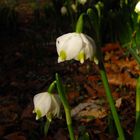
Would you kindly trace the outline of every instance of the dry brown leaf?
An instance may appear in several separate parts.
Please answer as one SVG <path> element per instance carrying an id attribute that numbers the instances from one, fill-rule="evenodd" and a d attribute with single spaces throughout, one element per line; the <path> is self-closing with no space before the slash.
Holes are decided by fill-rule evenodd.
<path id="1" fill-rule="evenodd" d="M 104 59 L 105 61 L 109 61 L 114 54 L 114 52 L 112 51 L 110 52 L 106 52 L 105 55 Z"/>
<path id="2" fill-rule="evenodd" d="M 121 47 L 120 46 L 118 43 L 109 43 L 105 45 L 102 49 L 103 53 L 104 52 L 115 50 Z"/>
<path id="3" fill-rule="evenodd" d="M 107 108 L 104 106 L 102 105 L 106 102 L 105 101 L 104 99 L 100 100 L 102 99 L 93 100 L 95 99 L 89 99 L 84 102 L 79 104 L 74 108 L 72 109 L 71 113 L 72 117 L 75 117 L 75 119 L 84 118 L 84 120 L 88 121 L 91 120 L 87 117 L 101 118 L 105 118 L 103 117 L 107 116 Z"/>
<path id="4" fill-rule="evenodd" d="M 114 63 L 119 67 L 121 68 L 119 69 L 127 68 L 133 70 L 137 67 L 137 64 L 135 60 L 129 60 L 125 59 L 127 60 L 122 59 L 122 60 L 115 61 L 112 63 Z"/>
<path id="5" fill-rule="evenodd" d="M 85 117 L 83 118 L 92 116 L 95 118 L 100 118 L 98 119 L 103 118 L 107 116 L 107 112 L 105 108 L 97 106 L 94 108 L 88 109 L 87 107 L 87 110 L 82 110 L 84 111 L 79 112 L 78 117 Z M 91 120 L 88 118 L 87 118 L 87 120 Z"/>
<path id="6" fill-rule="evenodd" d="M 117 108 L 121 108 L 120 107 L 122 103 L 122 98 L 118 98 L 116 101 L 115 105 Z"/>
<path id="7" fill-rule="evenodd" d="M 128 87 L 135 88 L 136 86 L 136 79 L 129 77 L 130 76 L 126 73 L 119 73 L 117 74 L 109 73 L 107 74 L 109 82 L 109 83 L 113 85 L 118 86 L 123 85 Z"/>

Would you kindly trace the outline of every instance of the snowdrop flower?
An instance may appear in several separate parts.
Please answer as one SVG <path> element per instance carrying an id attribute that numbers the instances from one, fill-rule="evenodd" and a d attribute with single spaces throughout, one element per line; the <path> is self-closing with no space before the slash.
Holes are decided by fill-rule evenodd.
<path id="1" fill-rule="evenodd" d="M 140 1 L 136 4 L 135 8 L 135 12 L 139 14 L 140 14 Z"/>
<path id="2" fill-rule="evenodd" d="M 64 6 L 62 6 L 61 9 L 61 13 L 62 15 L 66 15 L 67 13 L 67 8 Z"/>
<path id="3" fill-rule="evenodd" d="M 47 92 L 43 92 L 41 93 L 40 93 L 34 96 L 33 100 L 34 104 L 34 108 L 33 113 L 36 113 L 36 120 L 37 120 L 42 117 L 46 116 L 47 118 L 50 114 L 53 117 L 60 117 L 60 107 L 61 103 L 58 95 L 51 94 Z"/>
<path id="4" fill-rule="evenodd" d="M 84 5 L 87 1 L 88 0 L 78 0 L 80 4 Z"/>
<path id="5" fill-rule="evenodd" d="M 74 12 L 77 13 L 77 6 L 74 4 L 72 4 L 71 7 Z"/>
<path id="6" fill-rule="evenodd" d="M 65 34 L 57 38 L 56 41 L 57 52 L 59 56 L 58 59 L 58 63 L 61 62 L 66 61 L 64 60 L 69 60 L 74 59 L 80 61 L 80 63 L 84 63 L 84 60 L 88 59 L 93 60 L 95 60 L 95 63 L 99 63 L 97 61 L 97 59 L 95 59 L 96 47 L 95 43 L 93 39 L 87 35 L 82 33 L 78 33 L 74 32 L 75 33 L 71 33 Z"/>

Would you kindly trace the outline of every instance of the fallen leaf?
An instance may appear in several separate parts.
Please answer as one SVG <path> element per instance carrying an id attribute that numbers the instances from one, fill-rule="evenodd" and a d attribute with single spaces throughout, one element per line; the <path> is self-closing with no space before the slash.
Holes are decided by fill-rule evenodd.
<path id="1" fill-rule="evenodd" d="M 116 100 L 115 106 L 118 108 L 120 108 L 120 107 L 122 103 L 122 98 L 120 98 Z"/>
<path id="2" fill-rule="evenodd" d="M 96 99 L 96 100 L 89 98 L 91 99 L 89 99 L 84 102 L 79 104 L 71 110 L 71 113 L 72 117 L 76 118 L 74 119 L 79 119 L 79 118 L 83 119 L 84 117 L 84 120 L 88 121 L 92 119 L 93 118 L 104 118 L 107 114 L 107 107 L 106 107 L 102 105 L 106 102 L 105 101 L 104 99 Z"/>
<path id="3" fill-rule="evenodd" d="M 107 74 L 109 83 L 116 86 L 120 86 L 121 85 L 133 88 L 137 87 L 136 86 L 136 79 L 135 78 L 131 78 L 128 74 L 124 73 L 120 73 L 116 74 L 109 73 Z"/>

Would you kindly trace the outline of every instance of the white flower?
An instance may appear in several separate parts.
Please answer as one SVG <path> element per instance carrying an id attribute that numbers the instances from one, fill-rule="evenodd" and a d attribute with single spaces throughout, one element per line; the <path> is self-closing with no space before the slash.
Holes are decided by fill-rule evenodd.
<path id="1" fill-rule="evenodd" d="M 77 33 L 73 32 L 75 33 L 69 33 L 61 36 L 56 39 L 56 42 L 57 52 L 59 56 L 58 59 L 58 63 L 61 62 L 66 61 L 64 60 L 69 60 L 74 59 L 80 61 L 82 63 L 84 63 L 84 60 L 88 59 L 93 60 L 95 60 L 96 47 L 95 43 L 93 39 L 87 35 L 82 33 Z M 98 63 L 97 60 L 96 63 Z"/>
<path id="2" fill-rule="evenodd" d="M 36 113 L 36 118 L 37 120 L 42 117 L 52 115 L 53 117 L 57 116 L 55 117 L 60 117 L 60 107 L 61 103 L 58 95 L 51 94 L 47 92 L 43 92 L 41 93 L 40 93 L 34 96 L 33 100 L 34 104 L 34 108 L 33 113 Z"/>
<path id="3" fill-rule="evenodd" d="M 77 13 L 77 6 L 74 4 L 72 4 L 71 7 L 74 12 Z"/>
<path id="4" fill-rule="evenodd" d="M 64 6 L 62 6 L 61 9 L 61 13 L 62 15 L 66 15 L 67 13 L 67 8 Z"/>
<path id="5" fill-rule="evenodd" d="M 84 5 L 87 1 L 88 0 L 78 0 L 80 4 Z"/>
<path id="6" fill-rule="evenodd" d="M 139 14 L 140 14 L 140 1 L 136 4 L 135 8 L 135 12 Z"/>

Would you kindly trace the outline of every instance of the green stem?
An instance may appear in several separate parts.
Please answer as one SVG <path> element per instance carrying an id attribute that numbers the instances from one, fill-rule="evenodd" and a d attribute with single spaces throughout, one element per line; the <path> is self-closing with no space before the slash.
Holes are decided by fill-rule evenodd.
<path id="1" fill-rule="evenodd" d="M 135 127 L 133 134 L 133 140 L 139 140 L 140 138 L 140 76 L 137 81 L 136 90 L 136 114 Z"/>
<path id="2" fill-rule="evenodd" d="M 51 120 L 52 119 L 47 119 L 44 127 L 44 132 L 45 136 L 47 136 L 48 130 L 50 126 Z"/>
<path id="3" fill-rule="evenodd" d="M 137 81 L 136 92 L 136 122 L 138 118 L 139 118 L 140 114 L 140 76 Z"/>
<path id="4" fill-rule="evenodd" d="M 106 73 L 103 62 L 101 60 L 99 63 L 100 72 L 103 83 L 106 93 L 107 97 L 111 110 L 115 123 L 119 136 L 119 140 L 125 140 L 125 139 L 122 127 L 121 128 L 121 124 L 116 110 L 113 99 L 110 89 Z"/>
<path id="5" fill-rule="evenodd" d="M 125 48 L 125 46 L 133 57 L 134 57 L 138 64 L 140 64 L 140 58 L 137 54 L 132 47 L 132 41 L 131 41 L 121 46 Z"/>
<path id="6" fill-rule="evenodd" d="M 56 85 L 56 81 L 53 81 L 50 85 L 48 89 L 48 93 L 52 93 L 52 91 L 55 87 Z"/>
<path id="7" fill-rule="evenodd" d="M 140 63 L 140 58 L 136 53 L 131 47 L 128 47 L 128 49 L 131 54 L 136 60 L 138 63 L 139 65 Z"/>
<path id="8" fill-rule="evenodd" d="M 72 125 L 72 121 L 71 116 L 70 109 L 64 107 L 64 108 L 66 115 L 66 120 L 69 133 L 70 136 L 70 140 L 74 140 L 75 138 L 74 139 L 74 134 Z"/>
<path id="9" fill-rule="evenodd" d="M 75 140 L 74 135 L 72 124 L 71 113 L 70 107 L 66 97 L 65 91 L 59 75 L 56 73 L 56 81 L 58 93 L 62 102 L 62 103 L 64 107 L 66 118 L 67 125 L 69 133 L 70 139 L 71 140 Z"/>

